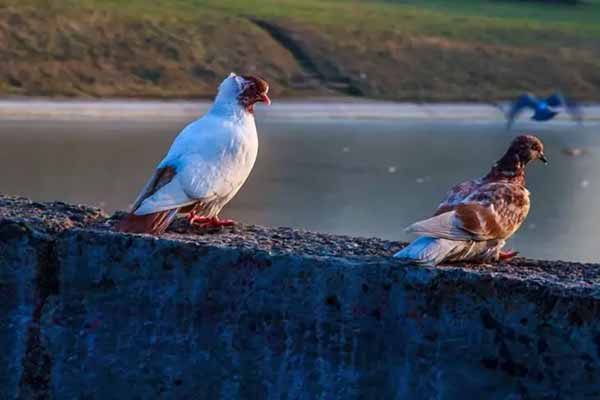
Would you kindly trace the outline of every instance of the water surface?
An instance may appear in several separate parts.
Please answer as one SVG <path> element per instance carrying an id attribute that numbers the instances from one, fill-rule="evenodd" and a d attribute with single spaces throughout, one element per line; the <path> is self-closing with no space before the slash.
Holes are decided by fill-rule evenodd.
<path id="1" fill-rule="evenodd" d="M 517 131 L 535 132 L 544 141 L 551 164 L 546 167 L 539 163 L 532 164 L 527 172 L 527 182 L 532 195 L 532 207 L 529 217 L 509 245 L 532 257 L 586 261 L 600 261 L 600 207 L 598 203 L 600 192 L 600 138 L 596 133 L 599 127 L 595 122 L 579 128 L 566 121 L 544 124 L 521 123 L 512 135 L 505 131 L 502 121 L 403 119 L 344 119 L 330 118 L 262 119 L 258 118 L 260 148 L 255 170 L 238 195 L 222 212 L 222 216 L 256 224 L 295 227 L 341 234 L 408 240 L 413 237 L 403 232 L 403 228 L 416 220 L 430 216 L 448 188 L 457 182 L 484 174 L 495 159 L 500 156 Z M 111 211 L 127 208 L 186 120 L 139 121 L 83 120 L 64 121 L 42 120 L 0 120 L 0 192 L 27 196 L 39 200 L 58 200 L 96 205 Z M 582 147 L 586 153 L 579 158 L 562 154 L 565 147 Z"/>

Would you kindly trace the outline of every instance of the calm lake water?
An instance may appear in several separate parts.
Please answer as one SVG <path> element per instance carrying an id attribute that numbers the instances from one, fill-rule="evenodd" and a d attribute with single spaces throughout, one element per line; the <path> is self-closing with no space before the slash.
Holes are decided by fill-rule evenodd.
<path id="1" fill-rule="evenodd" d="M 223 210 L 222 216 L 250 223 L 278 226 L 288 226 L 348 235 L 375 236 L 398 240 L 409 240 L 413 237 L 402 232 L 404 227 L 431 214 L 449 187 L 457 182 L 482 175 L 503 152 L 516 133 L 526 131 L 536 133 L 544 141 L 551 165 L 533 164 L 527 170 L 527 182 L 532 195 L 532 209 L 525 223 L 508 245 L 531 257 L 583 261 L 600 261 L 600 177 L 600 139 L 598 122 L 580 128 L 566 121 L 547 124 L 520 123 L 514 133 L 506 133 L 502 121 L 470 121 L 452 120 L 432 122 L 424 119 L 391 119 L 361 120 L 321 118 L 289 120 L 258 118 L 260 149 L 255 169 L 237 197 Z M 0 120 L 0 192 L 27 196 L 39 200 L 58 200 L 96 205 L 110 211 L 127 208 L 177 133 L 185 124 L 186 120 L 145 122 L 125 121 L 95 121 Z M 565 147 L 585 148 L 585 155 L 572 157 L 562 153 Z"/>

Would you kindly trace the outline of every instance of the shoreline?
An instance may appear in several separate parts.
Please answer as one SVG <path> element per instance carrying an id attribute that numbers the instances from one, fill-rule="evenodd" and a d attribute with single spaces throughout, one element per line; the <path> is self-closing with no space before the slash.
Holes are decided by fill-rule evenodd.
<path id="1" fill-rule="evenodd" d="M 321 120 L 351 119 L 356 120 L 406 120 L 459 120 L 504 121 L 503 109 L 507 103 L 470 103 L 466 102 L 442 103 L 393 102 L 368 99 L 338 98 L 310 98 L 308 99 L 295 99 L 275 100 L 271 106 L 257 106 L 256 113 L 258 118 L 272 121 L 295 119 L 302 120 L 307 118 Z M 87 100 L 27 98 L 9 99 L 0 99 L 0 120 L 57 120 L 61 121 L 102 120 L 177 120 L 194 118 L 207 110 L 212 102 L 207 100 L 189 100 L 93 99 Z M 585 121 L 600 122 L 600 102 L 583 106 Z M 561 113 L 554 121 L 571 121 L 568 115 Z M 524 123 L 528 118 L 524 115 L 520 118 Z"/>

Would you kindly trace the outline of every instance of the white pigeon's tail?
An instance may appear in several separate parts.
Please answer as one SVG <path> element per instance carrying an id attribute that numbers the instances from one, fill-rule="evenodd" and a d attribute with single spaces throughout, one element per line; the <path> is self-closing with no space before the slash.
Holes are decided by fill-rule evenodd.
<path id="1" fill-rule="evenodd" d="M 117 231 L 132 233 L 143 233 L 156 235 L 160 235 L 166 230 L 170 223 L 177 214 L 178 208 L 161 211 L 144 215 L 137 215 L 133 213 L 128 214 L 121 220 L 117 226 Z"/>
<path id="2" fill-rule="evenodd" d="M 436 238 L 425 236 L 421 236 L 393 256 L 406 262 L 418 264 L 437 265 L 449 259 L 458 252 L 462 251 L 466 243 L 462 241 L 457 241 L 440 238 Z"/>

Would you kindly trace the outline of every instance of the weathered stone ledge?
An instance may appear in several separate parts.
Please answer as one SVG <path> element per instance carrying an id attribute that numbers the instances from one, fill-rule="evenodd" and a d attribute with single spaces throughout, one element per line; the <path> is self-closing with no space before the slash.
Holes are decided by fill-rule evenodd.
<path id="1" fill-rule="evenodd" d="M 113 220 L 96 209 L 59 203 L 38 203 L 20 198 L 0 197 L 0 342 L 5 350 L 0 353 L 0 398 L 108 399 L 323 398 L 331 399 L 412 398 L 559 399 L 600 397 L 600 265 L 518 259 L 509 265 L 459 265 L 429 268 L 402 265 L 388 257 L 403 245 L 397 242 L 320 234 L 289 229 L 246 226 L 215 232 L 193 231 L 182 222 L 161 238 L 112 232 Z"/>

